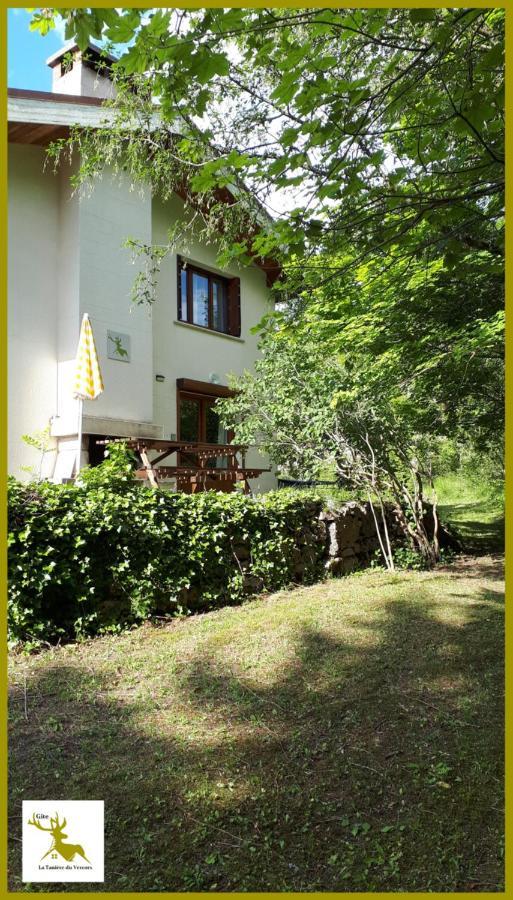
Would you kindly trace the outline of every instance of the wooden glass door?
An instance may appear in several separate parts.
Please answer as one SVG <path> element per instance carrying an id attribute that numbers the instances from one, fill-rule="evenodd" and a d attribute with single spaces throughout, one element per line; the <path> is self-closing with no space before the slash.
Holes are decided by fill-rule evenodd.
<path id="1" fill-rule="evenodd" d="M 215 409 L 216 398 L 210 396 L 178 391 L 178 440 L 183 441 L 217 444 L 225 444 L 230 442 L 232 436 L 221 425 L 218 414 Z M 213 457 L 207 463 L 208 467 L 226 468 L 228 464 L 226 457 Z M 197 465 L 197 460 L 193 454 L 181 453 L 182 464 L 192 464 Z"/>
<path id="2" fill-rule="evenodd" d="M 179 414 L 178 429 L 178 439 L 181 441 L 199 442 L 203 439 L 200 438 L 202 413 L 201 406 L 201 399 L 192 395 L 182 394 L 179 397 L 179 403 L 178 410 Z"/>

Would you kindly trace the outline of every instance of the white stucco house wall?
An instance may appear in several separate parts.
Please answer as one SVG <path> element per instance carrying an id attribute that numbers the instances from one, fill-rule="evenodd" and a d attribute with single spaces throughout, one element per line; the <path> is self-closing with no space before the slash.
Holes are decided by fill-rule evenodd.
<path id="1" fill-rule="evenodd" d="M 94 60 L 85 64 L 75 47 L 72 65 L 63 66 L 64 50 L 49 59 L 54 75 L 52 93 L 9 90 L 9 228 L 8 293 L 9 385 L 9 472 L 19 478 L 30 477 L 23 467 L 37 468 L 40 454 L 21 439 L 50 427 L 51 445 L 44 459 L 44 476 L 59 481 L 71 477 L 77 450 L 78 403 L 72 396 L 72 377 L 82 314 L 90 316 L 104 382 L 105 392 L 95 401 L 84 401 L 82 464 L 98 462 L 98 439 L 106 437 L 136 437 L 193 440 L 191 429 L 199 429 L 198 440 L 211 440 L 215 426 L 214 397 L 222 395 L 230 374 L 251 370 L 258 355 L 257 338 L 250 330 L 270 308 L 271 273 L 262 263 L 220 272 L 216 264 L 216 247 L 190 241 L 186 252 L 167 255 L 161 267 L 157 299 L 151 309 L 134 306 L 129 297 L 136 272 L 130 251 L 122 245 L 128 236 L 148 244 L 165 244 L 168 228 L 186 212 L 179 196 L 165 203 L 145 192 L 136 191 L 105 173 L 87 197 L 74 196 L 69 183 L 70 170 L 62 165 L 57 173 L 45 162 L 46 146 L 74 124 L 96 125 L 106 118 L 101 100 L 113 89 L 109 78 L 94 71 Z M 252 480 L 251 489 L 258 493 L 276 486 L 272 471 Z M 266 469 L 268 461 L 253 449 L 248 452 L 247 465 Z M 115 340 L 120 339 L 127 354 L 116 357 Z"/>

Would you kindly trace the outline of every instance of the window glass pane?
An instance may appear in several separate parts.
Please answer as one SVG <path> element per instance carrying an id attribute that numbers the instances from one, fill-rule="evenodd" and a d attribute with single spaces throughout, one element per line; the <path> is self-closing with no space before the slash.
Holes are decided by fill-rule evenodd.
<path id="1" fill-rule="evenodd" d="M 227 432 L 221 425 L 218 414 L 213 404 L 208 404 L 206 411 L 206 442 L 209 443 L 224 444 L 228 443 Z"/>
<path id="2" fill-rule="evenodd" d="M 209 301 L 208 278 L 197 273 L 193 272 L 192 277 L 193 305 L 193 323 L 201 326 L 208 327 L 209 323 L 208 309 Z"/>
<path id="3" fill-rule="evenodd" d="M 224 332 L 228 332 L 227 297 L 226 286 L 221 282 L 217 281 L 213 281 L 212 285 L 213 291 L 213 325 L 214 329 Z"/>
<path id="4" fill-rule="evenodd" d="M 207 402 L 206 413 L 206 442 L 217 444 L 228 444 L 228 433 L 221 425 L 218 414 L 215 409 L 213 404 Z M 209 465 L 221 468 L 227 467 L 228 460 L 225 458 L 218 457 L 209 459 Z"/>
<path id="5" fill-rule="evenodd" d="M 180 303 L 181 314 L 180 316 L 182 321 L 187 321 L 187 273 L 185 269 L 182 269 L 181 272 L 181 305 Z"/>
<path id="6" fill-rule="evenodd" d="M 197 442 L 199 439 L 199 401 L 182 398 L 180 404 L 180 440 L 185 441 Z"/>

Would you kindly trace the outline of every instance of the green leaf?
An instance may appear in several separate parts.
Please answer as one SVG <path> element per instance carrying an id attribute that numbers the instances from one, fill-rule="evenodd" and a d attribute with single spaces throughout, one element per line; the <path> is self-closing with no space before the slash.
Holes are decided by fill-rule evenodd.
<path id="1" fill-rule="evenodd" d="M 201 54 L 201 58 L 195 62 L 193 57 L 193 63 L 190 70 L 194 73 L 197 79 L 200 84 L 205 84 L 211 80 L 214 76 L 224 76 L 228 74 L 230 69 L 229 59 L 224 54 L 218 53 Z"/>
<path id="2" fill-rule="evenodd" d="M 297 138 L 299 133 L 299 129 L 290 127 L 285 129 L 280 136 L 280 143 L 285 147 L 292 146 L 295 142 Z"/>
<path id="3" fill-rule="evenodd" d="M 409 10 L 410 14 L 410 18 L 414 24 L 421 23 L 429 22 L 436 18 L 436 10 L 429 8 L 413 8 Z"/>
<path id="4" fill-rule="evenodd" d="M 297 76 L 294 71 L 285 75 L 281 80 L 279 84 L 271 93 L 271 98 L 286 104 L 290 102 L 297 91 L 299 86 Z"/>

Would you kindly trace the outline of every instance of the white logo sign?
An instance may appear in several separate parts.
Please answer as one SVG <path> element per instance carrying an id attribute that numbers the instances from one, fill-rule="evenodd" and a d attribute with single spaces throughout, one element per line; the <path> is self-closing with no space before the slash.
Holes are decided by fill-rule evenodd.
<path id="1" fill-rule="evenodd" d="M 23 846 L 22 851 L 22 882 L 104 882 L 104 801 L 23 801 L 22 805 L 23 828 L 22 833 Z"/>

